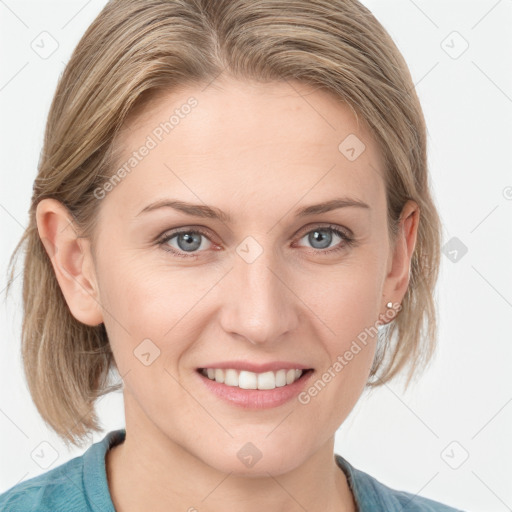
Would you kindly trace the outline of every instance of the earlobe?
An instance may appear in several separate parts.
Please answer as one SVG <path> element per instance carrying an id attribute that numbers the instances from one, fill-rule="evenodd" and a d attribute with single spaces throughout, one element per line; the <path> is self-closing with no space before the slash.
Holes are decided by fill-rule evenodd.
<path id="1" fill-rule="evenodd" d="M 38 203 L 36 211 L 36 220 L 39 235 L 52 264 L 57 280 L 70 310 L 74 317 L 82 323 L 93 326 L 103 322 L 103 318 L 89 240 L 79 237 L 71 213 L 62 203 L 54 199 L 46 198 Z"/>

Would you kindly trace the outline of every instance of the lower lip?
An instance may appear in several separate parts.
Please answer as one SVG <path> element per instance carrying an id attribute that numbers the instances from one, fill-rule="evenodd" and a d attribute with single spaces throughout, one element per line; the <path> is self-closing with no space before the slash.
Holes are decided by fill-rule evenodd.
<path id="1" fill-rule="evenodd" d="M 291 384 L 269 390 L 257 390 L 252 389 L 248 390 L 233 386 L 229 386 L 210 379 L 202 374 L 200 371 L 195 371 L 201 380 L 208 389 L 217 396 L 236 406 L 249 409 L 263 409 L 277 407 L 291 400 L 299 394 L 309 380 L 314 371 L 310 370 L 302 374 L 300 378 Z"/>

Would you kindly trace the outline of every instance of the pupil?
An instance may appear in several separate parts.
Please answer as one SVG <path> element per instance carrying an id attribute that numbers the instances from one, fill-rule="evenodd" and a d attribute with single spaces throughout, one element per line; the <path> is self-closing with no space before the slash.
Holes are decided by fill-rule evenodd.
<path id="1" fill-rule="evenodd" d="M 185 233 L 178 237 L 178 244 L 182 250 L 197 250 L 200 246 L 200 234 L 195 234 Z M 182 244 L 182 240 L 186 241 L 183 248 Z"/>
<path id="2" fill-rule="evenodd" d="M 313 238 L 315 242 L 321 242 L 321 247 L 316 247 L 319 248 L 324 248 L 329 246 L 331 241 L 332 235 L 325 235 L 321 233 L 327 233 L 327 230 L 317 230 L 313 232 Z"/>

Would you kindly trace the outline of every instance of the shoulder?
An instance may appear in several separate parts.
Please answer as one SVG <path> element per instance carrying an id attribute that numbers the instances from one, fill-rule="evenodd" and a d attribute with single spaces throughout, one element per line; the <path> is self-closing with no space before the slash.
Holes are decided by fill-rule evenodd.
<path id="1" fill-rule="evenodd" d="M 110 447 L 122 441 L 125 435 L 125 429 L 110 431 L 102 440 L 91 445 L 82 455 L 75 457 L 51 470 L 15 485 L 0 495 L 0 512 L 109 512 L 114 510 L 111 500 L 106 476 L 105 459 L 105 454 Z"/>
<path id="2" fill-rule="evenodd" d="M 0 495 L 0 512 L 42 512 L 72 510 L 85 510 L 81 484 L 83 463 L 81 455 L 47 472 L 19 483 Z"/>
<path id="3" fill-rule="evenodd" d="M 390 488 L 370 475 L 354 467 L 340 455 L 335 454 L 335 459 L 339 467 L 345 472 L 359 508 L 360 512 L 364 512 L 368 511 L 375 512 L 379 511 L 394 512 L 462 512 L 461 510 L 449 506 L 436 501 L 407 492 Z"/>

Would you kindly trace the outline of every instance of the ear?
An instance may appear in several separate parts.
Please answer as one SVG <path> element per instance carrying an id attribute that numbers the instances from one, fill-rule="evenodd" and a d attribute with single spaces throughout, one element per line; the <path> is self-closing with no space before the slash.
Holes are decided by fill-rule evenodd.
<path id="1" fill-rule="evenodd" d="M 38 203 L 36 211 L 36 219 L 39 235 L 51 260 L 56 277 L 69 308 L 74 317 L 82 323 L 93 326 L 103 322 L 102 308 L 100 304 L 97 283 L 89 240 L 85 238 L 80 238 L 75 226 L 74 220 L 68 209 L 60 202 L 54 199 L 46 198 Z"/>
<path id="2" fill-rule="evenodd" d="M 387 302 L 397 303 L 401 303 L 409 285 L 411 261 L 416 243 L 420 212 L 419 207 L 415 201 L 408 200 L 401 211 L 399 230 L 396 241 L 395 246 L 392 251 L 387 274 L 384 286 L 383 298 L 385 302 L 383 308 L 385 311 Z"/>

